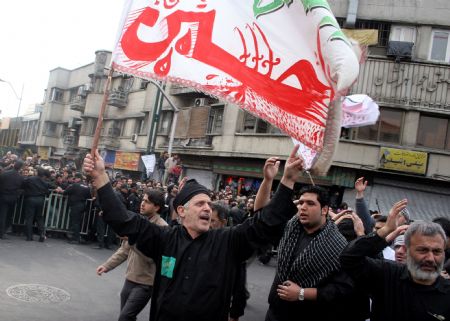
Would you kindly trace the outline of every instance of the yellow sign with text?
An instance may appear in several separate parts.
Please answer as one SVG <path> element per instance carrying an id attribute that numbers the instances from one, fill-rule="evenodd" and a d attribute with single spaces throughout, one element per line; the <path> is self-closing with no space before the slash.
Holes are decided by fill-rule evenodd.
<path id="1" fill-rule="evenodd" d="M 49 158 L 49 147 L 46 147 L 38 146 L 38 155 L 40 156 L 41 160 L 48 160 Z"/>
<path id="2" fill-rule="evenodd" d="M 120 169 L 132 171 L 138 171 L 140 153 L 129 152 L 125 152 L 117 151 L 116 154 L 114 166 L 114 169 Z"/>
<path id="3" fill-rule="evenodd" d="M 428 153 L 422 152 L 390 148 L 384 147 L 380 147 L 380 169 L 385 169 L 398 171 L 424 175 L 426 173 L 428 157 Z"/>

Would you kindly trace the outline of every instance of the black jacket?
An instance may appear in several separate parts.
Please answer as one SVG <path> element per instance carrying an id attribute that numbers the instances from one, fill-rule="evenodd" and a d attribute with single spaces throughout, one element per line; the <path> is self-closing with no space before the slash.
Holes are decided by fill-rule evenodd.
<path id="1" fill-rule="evenodd" d="M 375 254 L 387 246 L 385 239 L 374 233 L 361 237 L 351 242 L 341 254 L 341 265 L 355 280 L 357 284 L 368 291 L 372 299 L 372 321 L 392 321 L 396 320 L 423 321 L 450 320 L 450 281 L 441 277 L 431 286 L 420 285 L 412 281 L 406 264 L 399 264 L 393 261 L 374 259 L 367 257 Z"/>
<path id="2" fill-rule="evenodd" d="M 3 198 L 7 198 L 16 199 L 20 194 L 19 192 L 22 187 L 23 182 L 25 178 L 19 174 L 15 169 L 11 169 L 4 172 L 0 174 L 0 196 Z"/>
<path id="3" fill-rule="evenodd" d="M 255 248 L 269 238 L 274 228 L 284 224 L 298 211 L 292 201 L 293 191 L 281 184 L 277 192 L 268 205 L 259 213 L 242 224 L 231 228 L 209 230 L 193 240 L 183 226 L 161 227 L 151 223 L 141 216 L 128 212 L 114 194 L 110 184 L 99 189 L 98 193 L 104 220 L 121 236 L 128 235 L 130 244 L 136 243 L 139 250 L 154 260 L 157 266 L 157 272 L 152 300 L 150 317 L 152 321 L 227 321 L 235 276 L 242 262 L 252 255 Z"/>
<path id="4" fill-rule="evenodd" d="M 34 197 L 38 196 L 43 197 L 47 196 L 50 192 L 51 190 L 55 188 L 56 187 L 52 185 L 47 181 L 43 178 L 38 176 L 32 176 L 24 179 L 23 184 L 22 182 L 22 187 L 24 191 L 24 197 Z"/>
<path id="5" fill-rule="evenodd" d="M 88 186 L 78 183 L 73 183 L 64 191 L 64 195 L 68 195 L 68 205 L 71 206 L 79 204 L 85 204 L 86 200 L 90 198 L 91 198 L 91 194 L 90 189 Z"/>

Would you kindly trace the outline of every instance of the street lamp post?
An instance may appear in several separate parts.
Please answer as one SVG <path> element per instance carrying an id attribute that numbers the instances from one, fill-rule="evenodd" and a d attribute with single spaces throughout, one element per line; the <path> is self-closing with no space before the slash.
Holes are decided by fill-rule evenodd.
<path id="1" fill-rule="evenodd" d="M 14 94 L 19 101 L 19 103 L 16 118 L 20 117 L 19 116 L 23 94 L 24 89 L 24 85 L 23 83 L 21 91 L 20 96 L 19 96 L 10 82 L 2 79 L 0 79 L 0 82 L 4 82 L 8 84 L 12 90 Z"/>

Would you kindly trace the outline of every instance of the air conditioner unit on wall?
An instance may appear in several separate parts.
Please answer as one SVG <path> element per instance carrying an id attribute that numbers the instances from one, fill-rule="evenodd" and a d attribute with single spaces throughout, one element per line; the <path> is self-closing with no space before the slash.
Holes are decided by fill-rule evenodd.
<path id="1" fill-rule="evenodd" d="M 132 134 L 131 139 L 130 141 L 134 143 L 136 143 L 138 138 L 138 134 L 134 133 L 136 134 Z"/>
<path id="2" fill-rule="evenodd" d="M 413 42 L 395 41 L 389 41 L 388 43 L 387 52 L 387 56 L 393 56 L 397 60 L 404 58 L 411 59 L 412 57 L 412 53 L 414 44 Z"/>
<path id="3" fill-rule="evenodd" d="M 82 122 L 81 119 L 80 119 L 73 117 L 71 119 L 70 117 L 68 124 L 68 128 L 74 128 L 78 126 L 81 126 Z"/>
<path id="4" fill-rule="evenodd" d="M 208 99 L 206 98 L 196 98 L 194 102 L 194 106 L 198 107 L 200 106 L 204 106 L 208 105 Z"/>

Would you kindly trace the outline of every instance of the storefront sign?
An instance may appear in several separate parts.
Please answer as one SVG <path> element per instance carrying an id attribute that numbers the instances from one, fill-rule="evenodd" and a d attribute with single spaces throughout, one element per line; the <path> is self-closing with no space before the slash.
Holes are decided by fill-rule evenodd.
<path id="1" fill-rule="evenodd" d="M 138 168 L 140 155 L 139 153 L 127 152 L 123 152 L 117 151 L 116 154 L 114 166 L 114 169 L 120 169 L 132 171 L 138 171 Z"/>
<path id="2" fill-rule="evenodd" d="M 49 147 L 38 146 L 38 155 L 40 156 L 41 160 L 48 160 L 49 158 Z"/>
<path id="3" fill-rule="evenodd" d="M 113 168 L 115 163 L 116 155 L 116 151 L 110 150 L 104 150 L 100 152 L 100 153 L 105 162 L 105 167 L 108 168 Z"/>
<path id="4" fill-rule="evenodd" d="M 419 174 L 426 174 L 428 155 L 427 153 L 415 151 L 381 147 L 380 150 L 380 169 L 385 169 L 404 172 Z"/>

